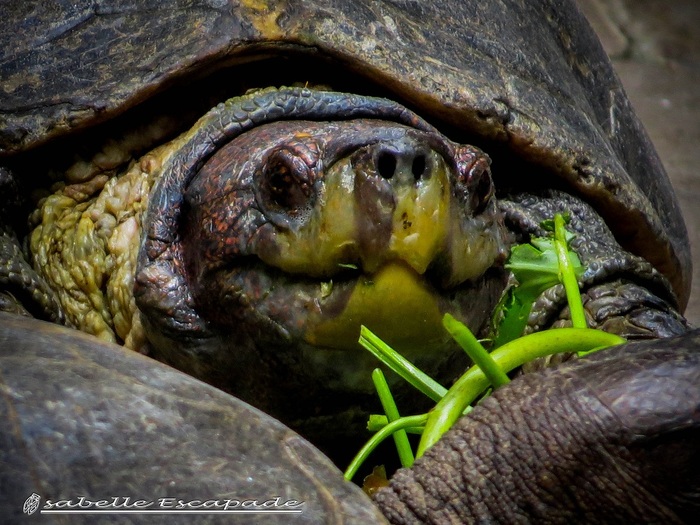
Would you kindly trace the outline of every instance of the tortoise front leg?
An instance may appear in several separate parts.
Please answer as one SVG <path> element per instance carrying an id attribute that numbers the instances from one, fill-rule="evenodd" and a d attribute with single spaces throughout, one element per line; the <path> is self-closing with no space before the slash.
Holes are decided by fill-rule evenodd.
<path id="1" fill-rule="evenodd" d="M 589 326 L 617 334 L 628 339 L 647 339 L 680 335 L 688 330 L 687 321 L 677 312 L 678 304 L 669 282 L 647 261 L 624 250 L 618 243 L 601 217 L 589 206 L 577 198 L 558 191 L 546 191 L 539 195 L 521 194 L 501 203 L 507 226 L 513 231 L 518 242 L 528 242 L 531 237 L 542 237 L 548 234 L 541 226 L 541 222 L 557 213 L 568 213 L 571 219 L 566 228 L 577 235 L 570 244 L 587 267 L 581 279 L 583 301 Z M 571 325 L 563 286 L 559 285 L 548 290 L 535 302 L 525 332 L 539 331 L 549 327 Z"/>
<path id="2" fill-rule="evenodd" d="M 638 342 L 612 348 L 560 366 L 519 377 L 492 395 L 461 420 L 410 469 L 399 470 L 388 487 L 377 492 L 373 498 L 393 524 L 422 523 L 548 523 L 691 523 L 700 509 L 700 332 L 695 331 L 673 339 Z"/>

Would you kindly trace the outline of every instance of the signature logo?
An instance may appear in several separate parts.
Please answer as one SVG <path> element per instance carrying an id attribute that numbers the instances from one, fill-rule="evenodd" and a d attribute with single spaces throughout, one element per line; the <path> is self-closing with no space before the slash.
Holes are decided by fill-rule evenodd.
<path id="1" fill-rule="evenodd" d="M 32 493 L 25 501 L 23 507 L 23 512 L 28 515 L 35 513 L 39 506 L 41 498 L 37 493 Z"/>
<path id="2" fill-rule="evenodd" d="M 130 496 L 113 496 L 103 499 L 94 499 L 84 496 L 71 499 L 46 499 L 39 512 L 43 514 L 144 514 L 229 513 L 253 514 L 251 513 L 298 514 L 303 512 L 304 501 L 286 500 L 278 496 L 264 500 L 260 499 L 199 499 L 187 500 L 174 497 L 162 497 L 155 500 L 135 499 Z M 23 513 L 30 516 L 39 510 L 41 503 L 41 496 L 33 492 L 25 501 L 23 505 Z"/>

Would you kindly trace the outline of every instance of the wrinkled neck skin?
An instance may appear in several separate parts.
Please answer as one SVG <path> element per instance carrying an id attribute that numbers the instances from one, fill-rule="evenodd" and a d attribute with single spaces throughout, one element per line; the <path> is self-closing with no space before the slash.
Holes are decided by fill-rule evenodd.
<path id="1" fill-rule="evenodd" d="M 700 357 L 696 350 L 700 337 L 697 332 L 666 341 L 663 346 L 654 341 L 625 345 L 561 367 L 519 377 L 475 408 L 409 469 L 400 469 L 386 489 L 380 489 L 373 498 L 392 523 L 663 523 L 694 523 L 700 503 L 700 422 L 697 409 L 700 403 Z"/>

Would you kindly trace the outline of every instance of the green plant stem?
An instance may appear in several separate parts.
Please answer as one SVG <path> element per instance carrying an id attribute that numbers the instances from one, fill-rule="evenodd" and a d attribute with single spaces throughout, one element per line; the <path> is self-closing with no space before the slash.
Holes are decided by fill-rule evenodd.
<path id="1" fill-rule="evenodd" d="M 351 480 L 354 476 L 361 465 L 367 458 L 372 451 L 385 439 L 398 430 L 414 427 L 423 426 L 426 422 L 428 414 L 422 414 L 420 415 L 404 417 L 392 422 L 372 436 L 353 459 L 343 475 L 346 480 Z"/>
<path id="2" fill-rule="evenodd" d="M 388 419 L 386 415 L 370 414 L 367 426 L 367 430 L 374 433 L 382 429 L 389 423 Z M 411 434 L 422 434 L 424 427 L 409 427 L 404 429 L 406 433 Z"/>
<path id="3" fill-rule="evenodd" d="M 530 334 L 505 344 L 492 352 L 491 356 L 500 369 L 506 373 L 519 366 L 534 359 L 557 353 L 568 352 L 579 352 L 621 344 L 626 341 L 621 337 L 594 329 L 580 328 L 560 328 Z M 416 457 L 420 456 L 441 437 L 444 432 L 452 426 L 465 410 L 490 383 L 478 366 L 473 366 L 463 375 L 456 382 L 428 415 L 424 431 L 417 450 Z"/>
<path id="4" fill-rule="evenodd" d="M 554 246 L 558 257 L 560 278 L 564 286 L 570 311 L 573 328 L 586 328 L 587 324 L 577 279 L 568 254 L 568 248 L 564 220 L 562 214 L 556 214 L 554 218 L 555 228 L 555 235 Z"/>
<path id="5" fill-rule="evenodd" d="M 480 368 L 486 376 L 493 387 L 497 388 L 510 382 L 508 377 L 479 342 L 470 330 L 462 323 L 457 320 L 447 312 L 443 317 L 442 323 L 445 328 L 455 340 L 462 347 L 474 364 Z"/>
<path id="6" fill-rule="evenodd" d="M 361 326 L 361 332 L 359 343 L 389 368 L 413 386 L 435 402 L 439 401 L 448 390 L 431 378 L 389 346 L 365 326 Z"/>
<path id="7" fill-rule="evenodd" d="M 400 418 L 399 412 L 389 388 L 388 384 L 380 368 L 372 370 L 372 378 L 383 408 L 390 423 Z M 414 456 L 405 430 L 402 429 L 395 432 L 393 436 L 401 464 L 404 468 L 409 468 L 414 463 Z"/>

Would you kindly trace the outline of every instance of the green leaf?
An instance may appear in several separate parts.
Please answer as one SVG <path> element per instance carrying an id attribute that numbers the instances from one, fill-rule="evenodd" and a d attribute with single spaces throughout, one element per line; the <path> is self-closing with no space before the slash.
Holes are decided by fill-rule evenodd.
<path id="1" fill-rule="evenodd" d="M 525 244 L 514 246 L 505 268 L 510 270 L 517 281 L 517 285 L 513 286 L 508 290 L 495 310 L 494 317 L 494 349 L 522 335 L 534 302 L 545 290 L 559 283 L 561 279 L 559 259 L 556 249 L 554 240 L 546 238 L 533 238 L 530 244 Z M 582 274 L 584 269 L 577 254 L 567 249 L 572 271 L 577 279 Z M 568 239 L 573 238 L 573 234 L 566 232 Z"/>
<path id="2" fill-rule="evenodd" d="M 497 348 L 508 342 L 521 336 L 526 324 L 533 303 L 536 299 L 539 293 L 529 291 L 526 289 L 510 287 L 496 309 L 496 317 L 500 316 L 500 319 L 493 330 L 495 334 L 493 338 L 493 348 Z"/>
<path id="3" fill-rule="evenodd" d="M 361 463 L 381 440 L 396 432 L 397 448 L 402 440 L 405 454 L 401 462 L 408 465 L 412 460 L 412 453 L 404 432 L 422 432 L 416 456 L 422 455 L 459 418 L 471 410 L 471 404 L 484 395 L 490 384 L 495 388 L 508 382 L 507 372 L 534 359 L 561 352 L 574 352 L 581 356 L 626 341 L 618 336 L 601 331 L 587 328 L 578 283 L 584 269 L 576 253 L 570 251 L 569 242 L 575 235 L 565 230 L 564 223 L 568 219 L 557 213 L 553 220 L 543 223 L 544 228 L 554 232 L 554 238 L 536 238 L 531 240 L 531 244 L 515 246 L 506 266 L 512 272 L 517 284 L 509 288 L 498 305 L 494 317 L 494 351 L 489 354 L 469 330 L 447 313 L 442 320 L 445 328 L 470 356 L 474 364 L 448 391 L 415 367 L 363 326 L 360 341 L 362 345 L 414 386 L 438 403 L 428 414 L 400 418 L 381 373 L 378 369 L 373 376 L 387 416 L 370 416 L 368 428 L 377 432 L 354 459 L 345 474 L 346 480 L 352 477 Z M 572 315 L 573 328 L 551 329 L 521 337 L 534 302 L 545 290 L 559 283 L 563 283 Z"/>
<path id="4" fill-rule="evenodd" d="M 431 399 L 436 402 L 447 392 L 447 389 L 438 383 L 389 346 L 370 330 L 362 324 L 359 343 L 379 360 L 413 386 Z"/>
<path id="5" fill-rule="evenodd" d="M 321 297 L 324 298 L 328 297 L 331 293 L 333 288 L 333 281 L 331 280 L 327 282 L 321 282 Z"/>

